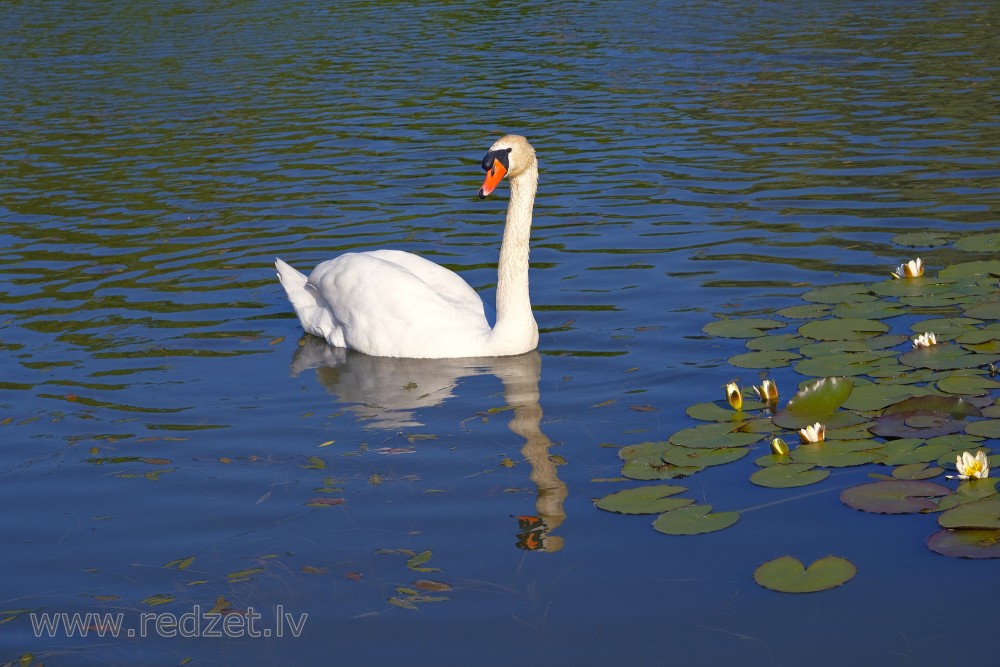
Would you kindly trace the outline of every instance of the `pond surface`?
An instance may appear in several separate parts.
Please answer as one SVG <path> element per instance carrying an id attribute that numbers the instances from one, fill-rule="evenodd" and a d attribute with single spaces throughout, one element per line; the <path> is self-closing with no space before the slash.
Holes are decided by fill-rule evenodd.
<path id="1" fill-rule="evenodd" d="M 753 445 L 753 456 L 684 479 L 697 501 L 745 512 L 730 530 L 683 538 L 653 532 L 650 520 L 598 511 L 594 499 L 636 483 L 621 479 L 617 447 L 665 438 L 693 424 L 686 406 L 721 399 L 726 382 L 759 383 L 758 373 L 727 363 L 745 344 L 702 332 L 716 317 L 771 314 L 818 285 L 882 280 L 902 261 L 921 255 L 931 271 L 984 255 L 955 249 L 950 240 L 996 228 L 1000 206 L 1000 26 L 993 2 L 573 2 L 72 2 L 8 3 L 0 17 L 6 47 L 0 53 L 0 350 L 0 500 L 5 512 L 0 660 L 51 665 L 222 664 L 590 665 L 595 664 L 947 664 L 996 620 L 997 562 L 944 558 L 924 547 L 931 519 L 860 514 L 840 503 L 839 492 L 884 467 L 845 468 L 799 493 L 756 487 L 746 480 L 767 441 Z M 532 296 L 541 335 L 538 353 L 516 358 L 433 362 L 376 359 L 329 349 L 302 334 L 271 267 L 276 254 L 302 270 L 348 249 L 386 247 L 414 251 L 458 271 L 491 302 L 506 188 L 480 203 L 481 158 L 494 139 L 510 131 L 526 135 L 538 151 L 541 173 L 532 244 Z M 811 595 L 784 595 L 753 583 L 759 563 L 790 553 L 808 562 L 832 553 L 852 560 L 859 574 L 843 587 Z M 269 637 L 173 637 L 148 614 L 182 615 L 195 609 L 259 613 Z M 91 619 L 88 637 L 36 634 L 30 614 L 123 613 L 120 636 L 97 637 L 105 622 Z M 788 390 L 806 378 L 785 367 L 770 374 Z M 939 234 L 914 249 L 898 242 L 898 234 Z"/>

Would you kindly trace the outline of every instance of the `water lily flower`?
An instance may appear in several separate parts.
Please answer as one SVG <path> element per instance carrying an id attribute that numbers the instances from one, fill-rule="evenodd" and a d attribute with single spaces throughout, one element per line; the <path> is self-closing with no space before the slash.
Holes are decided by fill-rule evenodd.
<path id="1" fill-rule="evenodd" d="M 802 443 L 817 443 L 825 440 L 825 426 L 818 422 L 810 426 L 798 430 L 799 437 Z"/>
<path id="2" fill-rule="evenodd" d="M 937 340 L 935 334 L 931 332 L 926 332 L 913 339 L 913 348 L 929 347 L 937 344 Z"/>
<path id="3" fill-rule="evenodd" d="M 954 476 L 950 475 L 946 477 L 950 479 L 957 478 L 961 480 L 976 479 L 983 479 L 989 477 L 989 461 L 984 451 L 980 450 L 973 457 L 967 450 L 956 457 L 956 466 L 959 474 Z"/>
<path id="4" fill-rule="evenodd" d="M 789 447 L 783 439 L 776 437 L 770 443 L 771 452 L 776 456 L 787 456 L 789 453 Z"/>
<path id="5" fill-rule="evenodd" d="M 764 402 L 769 404 L 776 403 L 778 398 L 778 392 L 776 384 L 771 380 L 765 379 L 760 387 L 754 386 L 753 388 L 759 399 Z"/>
<path id="6" fill-rule="evenodd" d="M 921 277 L 924 273 L 923 261 L 919 257 L 915 259 L 900 265 L 891 275 L 895 279 Z"/>
<path id="7" fill-rule="evenodd" d="M 735 382 L 730 382 L 726 387 L 727 399 L 731 407 L 735 410 L 740 411 L 742 407 L 743 399 L 741 390 Z"/>

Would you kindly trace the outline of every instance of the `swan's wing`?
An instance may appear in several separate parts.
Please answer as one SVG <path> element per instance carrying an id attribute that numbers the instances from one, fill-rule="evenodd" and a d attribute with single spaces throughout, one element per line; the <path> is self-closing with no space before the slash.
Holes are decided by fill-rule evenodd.
<path id="1" fill-rule="evenodd" d="M 365 253 L 366 254 L 390 262 L 405 269 L 421 280 L 437 293 L 442 296 L 457 302 L 467 302 L 478 307 L 482 306 L 481 296 L 462 278 L 454 272 L 420 256 L 405 251 L 382 249 Z"/>
<path id="2" fill-rule="evenodd" d="M 361 253 L 347 253 L 317 266 L 309 277 L 308 284 L 328 306 L 334 325 L 343 334 L 345 346 L 376 356 L 419 357 L 469 356 L 469 350 L 479 349 L 490 328 L 486 320 L 482 301 L 473 289 L 454 273 L 416 256 L 398 251 L 374 251 Z"/>

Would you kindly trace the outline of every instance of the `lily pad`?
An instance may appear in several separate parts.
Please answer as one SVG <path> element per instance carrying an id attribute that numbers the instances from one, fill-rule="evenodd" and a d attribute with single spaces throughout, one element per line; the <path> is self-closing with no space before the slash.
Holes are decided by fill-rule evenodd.
<path id="1" fill-rule="evenodd" d="M 779 315 L 791 319 L 815 319 L 825 317 L 828 313 L 832 306 L 825 304 L 804 304 L 784 308 L 777 311 Z"/>
<path id="2" fill-rule="evenodd" d="M 893 353 L 886 351 L 870 351 L 846 352 L 827 355 L 799 361 L 794 366 L 795 370 L 801 374 L 815 377 L 838 376 L 857 376 L 871 373 L 885 362 L 885 358 L 893 356 Z"/>
<path id="3" fill-rule="evenodd" d="M 953 280 L 968 277 L 993 274 L 995 275 L 1000 274 L 1000 260 L 984 260 L 964 263 L 954 264 L 940 271 L 939 277 Z"/>
<path id="4" fill-rule="evenodd" d="M 660 532 L 673 535 L 690 535 L 718 531 L 726 528 L 736 523 L 740 517 L 740 513 L 736 511 L 718 512 L 712 512 L 712 505 L 690 505 L 690 506 L 664 513 L 654 521 L 653 528 Z"/>
<path id="5" fill-rule="evenodd" d="M 943 339 L 948 340 L 954 338 L 962 333 L 971 329 L 977 325 L 982 324 L 981 320 L 965 317 L 951 317 L 947 318 L 932 318 L 913 323 L 910 328 L 913 333 L 934 332 L 939 341 Z"/>
<path id="6" fill-rule="evenodd" d="M 954 530 L 943 529 L 929 536 L 927 543 L 928 548 L 937 553 L 951 557 L 977 559 L 1000 558 L 1000 529 L 976 529 Z"/>
<path id="7" fill-rule="evenodd" d="M 784 350 L 766 350 L 762 351 L 756 351 L 735 355 L 729 359 L 729 363 L 734 366 L 739 368 L 760 369 L 770 369 L 783 367 L 789 365 L 790 361 L 801 359 L 801 355 L 796 353 Z"/>
<path id="8" fill-rule="evenodd" d="M 872 440 L 845 440 L 843 441 L 828 441 L 812 444 L 804 444 L 792 451 L 790 455 L 794 462 L 831 467 L 850 467 L 875 462 L 882 458 L 882 454 L 878 449 L 883 444 Z"/>
<path id="9" fill-rule="evenodd" d="M 728 404 L 724 406 L 715 402 L 706 402 L 692 405 L 687 408 L 685 412 L 688 416 L 699 421 L 720 422 L 736 422 L 735 427 L 738 427 L 748 419 L 742 411 L 734 411 Z M 749 402 L 745 401 L 743 406 L 750 409 Z"/>
<path id="10" fill-rule="evenodd" d="M 929 466 L 924 462 L 918 462 L 900 465 L 891 471 L 893 478 L 901 480 L 922 480 L 934 478 L 944 472 L 942 468 L 935 466 Z"/>
<path id="11" fill-rule="evenodd" d="M 775 350 L 794 350 L 799 348 L 805 343 L 809 342 L 808 340 L 793 334 L 773 334 L 766 336 L 754 338 L 747 341 L 746 347 L 752 350 L 760 351 Z M 1000 330 L 996 333 L 1000 337 Z"/>
<path id="12" fill-rule="evenodd" d="M 996 439 L 1000 438 L 1000 419 L 991 419 L 978 421 L 968 423 L 965 427 L 965 431 L 971 435 L 984 437 L 985 438 Z"/>
<path id="13" fill-rule="evenodd" d="M 763 587 L 780 592 L 791 593 L 809 593 L 832 589 L 849 581 L 856 575 L 857 569 L 851 562 L 841 557 L 830 555 L 816 561 L 806 569 L 800 560 L 789 555 L 761 564 L 754 573 L 754 580 Z"/>
<path id="14" fill-rule="evenodd" d="M 894 236 L 891 240 L 894 244 L 907 247 L 916 248 L 929 248 L 947 245 L 954 237 L 954 235 L 946 232 L 905 232 Z"/>
<path id="15" fill-rule="evenodd" d="M 869 429 L 873 434 L 890 438 L 927 438 L 958 433 L 966 429 L 967 424 L 964 420 L 955 418 L 945 413 L 919 410 L 908 412 L 900 412 L 886 415 L 876 418 L 876 424 Z"/>
<path id="16" fill-rule="evenodd" d="M 645 481 L 673 479 L 687 476 L 701 471 L 703 467 L 682 467 L 666 463 L 662 460 L 662 456 L 671 446 L 665 442 L 645 442 L 624 447 L 619 450 L 618 455 L 624 462 L 621 473 L 626 478 Z"/>
<path id="17" fill-rule="evenodd" d="M 716 449 L 722 447 L 738 447 L 752 444 L 760 440 L 760 434 L 738 432 L 734 430 L 739 426 L 729 423 L 720 424 L 705 424 L 682 430 L 670 436 L 669 440 L 672 444 L 685 447 Z"/>
<path id="18" fill-rule="evenodd" d="M 930 510 L 936 507 L 935 499 L 953 493 L 947 487 L 931 482 L 915 480 L 890 480 L 867 483 L 845 489 L 841 495 L 841 501 L 852 508 L 863 511 L 882 514 L 904 514 Z"/>
<path id="19" fill-rule="evenodd" d="M 835 307 L 830 314 L 835 318 L 875 320 L 880 320 L 906 314 L 906 309 L 896 304 L 879 301 L 867 301 L 869 302 L 841 304 Z"/>
<path id="20" fill-rule="evenodd" d="M 1000 251 L 1000 233 L 994 232 L 982 234 L 974 234 L 958 238 L 955 243 L 955 248 L 960 250 L 972 252 L 995 252 Z"/>
<path id="21" fill-rule="evenodd" d="M 878 298 L 871 293 L 869 285 L 861 283 L 853 283 L 851 284 L 841 284 L 822 287 L 811 290 L 802 295 L 803 300 L 815 303 L 826 304 L 857 303 L 869 301 L 874 301 Z"/>
<path id="22" fill-rule="evenodd" d="M 597 507 L 606 511 L 624 514 L 655 514 L 673 510 L 689 505 L 695 501 L 691 499 L 669 497 L 687 491 L 687 487 L 667 485 L 652 485 L 623 490 L 608 495 L 600 499 L 595 503 Z"/>
<path id="23" fill-rule="evenodd" d="M 758 318 L 732 318 L 713 321 L 703 327 L 704 332 L 714 336 L 726 338 L 751 338 L 765 335 L 767 330 L 785 327 L 785 323 L 777 320 Z"/>
<path id="24" fill-rule="evenodd" d="M 934 443 L 925 443 L 924 439 L 914 438 L 903 438 L 889 441 L 880 450 L 885 456 L 878 462 L 885 465 L 900 465 L 898 466 L 917 464 L 924 465 L 931 462 L 936 462 L 943 456 L 956 451 L 948 442 L 938 441 Z"/>
<path id="25" fill-rule="evenodd" d="M 819 482 L 829 476 L 829 470 L 817 469 L 812 464 L 796 463 L 784 463 L 763 468 L 751 474 L 750 481 L 757 485 L 770 488 L 789 488 L 805 486 Z"/>
<path id="26" fill-rule="evenodd" d="M 690 448 L 678 446 L 672 448 L 662 455 L 662 459 L 665 463 L 683 467 L 706 467 L 726 464 L 739 459 L 746 455 L 749 451 L 747 447 L 728 447 L 712 449 L 702 448 Z"/>
<path id="27" fill-rule="evenodd" d="M 1000 497 L 992 495 L 985 498 L 962 504 L 939 515 L 938 522 L 944 528 L 1000 529 Z"/>
<path id="28" fill-rule="evenodd" d="M 965 309 L 965 313 L 966 317 L 984 320 L 996 320 L 1000 319 L 1000 302 L 996 301 L 986 301 L 971 306 Z"/>
<path id="29" fill-rule="evenodd" d="M 932 390 L 925 387 L 917 386 L 871 384 L 855 387 L 849 398 L 845 403 L 844 407 L 851 410 L 868 411 L 882 410 L 888 406 L 914 396 L 932 394 Z"/>
<path id="30" fill-rule="evenodd" d="M 957 418 L 962 418 L 970 416 L 981 416 L 981 410 L 960 397 L 948 396 L 925 395 L 907 398 L 885 408 L 883 415 L 902 413 L 927 412 L 942 413 Z"/>
<path id="31" fill-rule="evenodd" d="M 799 327 L 798 332 L 802 336 L 818 340 L 859 340 L 885 333 L 889 329 L 888 325 L 876 320 L 856 318 L 828 318 L 830 319 L 814 320 L 806 323 Z"/>
<path id="32" fill-rule="evenodd" d="M 957 345 L 945 345 L 939 344 L 928 347 L 914 349 L 900 356 L 898 360 L 909 366 L 919 368 L 927 368 L 935 370 L 945 370 L 968 369 L 985 366 L 1000 359 L 1000 355 L 992 354 L 972 353 Z"/>
<path id="33" fill-rule="evenodd" d="M 807 384 L 792 397 L 784 408 L 774 415 L 773 422 L 780 427 L 790 429 L 798 429 L 817 422 L 822 422 L 846 402 L 854 389 L 854 383 L 847 377 L 827 377 Z"/>
<path id="34" fill-rule="evenodd" d="M 980 396 L 985 395 L 996 389 L 1000 388 L 1000 382 L 978 375 L 954 375 L 938 380 L 937 385 L 938 389 L 947 393 L 974 396 Z"/>

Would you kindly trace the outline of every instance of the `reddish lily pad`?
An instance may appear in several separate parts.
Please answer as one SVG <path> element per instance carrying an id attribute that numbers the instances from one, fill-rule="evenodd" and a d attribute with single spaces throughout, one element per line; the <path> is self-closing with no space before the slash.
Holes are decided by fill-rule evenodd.
<path id="1" fill-rule="evenodd" d="M 978 529 L 956 530 L 943 529 L 929 536 L 926 544 L 932 551 L 946 556 L 962 558 L 979 559 L 1000 558 L 1000 529 Z"/>
<path id="2" fill-rule="evenodd" d="M 845 489 L 841 495 L 841 501 L 852 508 L 863 511 L 882 514 L 905 514 L 935 509 L 938 503 L 933 499 L 952 494 L 951 490 L 939 484 L 917 480 L 888 480 L 863 484 Z"/>
<path id="3" fill-rule="evenodd" d="M 912 411 L 895 413 L 877 418 L 875 425 L 870 428 L 871 432 L 880 436 L 892 438 L 929 438 L 962 432 L 966 427 L 966 422 L 943 413 L 927 411 Z"/>

